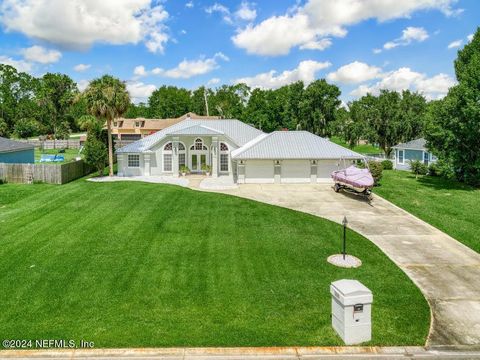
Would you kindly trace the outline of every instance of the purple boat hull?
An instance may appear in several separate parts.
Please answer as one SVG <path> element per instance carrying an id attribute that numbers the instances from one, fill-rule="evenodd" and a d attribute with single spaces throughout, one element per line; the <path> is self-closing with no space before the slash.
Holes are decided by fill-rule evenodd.
<path id="1" fill-rule="evenodd" d="M 339 183 L 348 187 L 350 187 L 358 191 L 363 191 L 372 188 L 374 184 L 374 180 L 369 170 L 367 169 L 361 169 L 356 167 L 352 165 L 348 168 L 332 172 L 331 176 L 335 183 Z"/>

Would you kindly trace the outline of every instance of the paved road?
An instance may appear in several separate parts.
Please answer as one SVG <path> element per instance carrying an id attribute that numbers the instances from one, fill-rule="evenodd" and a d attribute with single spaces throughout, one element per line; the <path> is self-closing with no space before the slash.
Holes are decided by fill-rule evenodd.
<path id="1" fill-rule="evenodd" d="M 305 212 L 340 223 L 345 214 L 349 221 L 349 226 L 376 244 L 410 277 L 421 290 L 429 302 L 433 316 L 432 324 L 427 345 L 480 345 L 480 255 L 437 229 L 381 198 L 376 196 L 370 205 L 366 202 L 352 195 L 334 192 L 329 184 L 292 184 L 272 185 L 245 184 L 236 189 L 225 191 L 217 191 Z M 197 184 L 190 184 L 195 189 Z"/>

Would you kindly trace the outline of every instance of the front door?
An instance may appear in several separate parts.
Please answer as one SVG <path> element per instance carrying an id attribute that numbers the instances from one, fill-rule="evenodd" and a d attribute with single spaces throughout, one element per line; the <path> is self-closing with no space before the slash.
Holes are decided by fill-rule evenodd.
<path id="1" fill-rule="evenodd" d="M 429 153 L 425 152 L 424 151 L 423 156 L 424 164 L 428 166 L 429 162 Z"/>
<path id="2" fill-rule="evenodd" d="M 202 170 L 202 166 L 207 164 L 207 158 L 206 154 L 191 154 L 191 171 L 194 172 L 201 172 Z"/>

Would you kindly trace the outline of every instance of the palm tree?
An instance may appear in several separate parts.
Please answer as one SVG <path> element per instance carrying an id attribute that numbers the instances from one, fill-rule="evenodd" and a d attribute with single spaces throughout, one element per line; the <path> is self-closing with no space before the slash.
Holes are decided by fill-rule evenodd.
<path id="1" fill-rule="evenodd" d="M 111 123 L 114 119 L 122 116 L 127 110 L 130 104 L 130 99 L 125 83 L 109 75 L 105 75 L 100 78 L 92 80 L 83 94 L 87 105 L 87 110 L 90 114 L 103 121 L 106 122 L 108 134 L 108 147 L 109 169 L 109 176 L 113 176 L 113 151 L 111 131 Z"/>

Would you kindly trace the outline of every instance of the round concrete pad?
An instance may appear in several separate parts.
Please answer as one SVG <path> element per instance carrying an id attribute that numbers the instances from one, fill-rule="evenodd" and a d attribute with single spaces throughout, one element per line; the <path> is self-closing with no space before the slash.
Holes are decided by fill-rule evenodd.
<path id="1" fill-rule="evenodd" d="M 331 264 L 339 267 L 348 268 L 355 268 L 360 267 L 362 263 L 361 260 L 354 256 L 350 255 L 346 255 L 344 259 L 342 254 L 336 254 L 328 257 L 327 261 Z"/>

